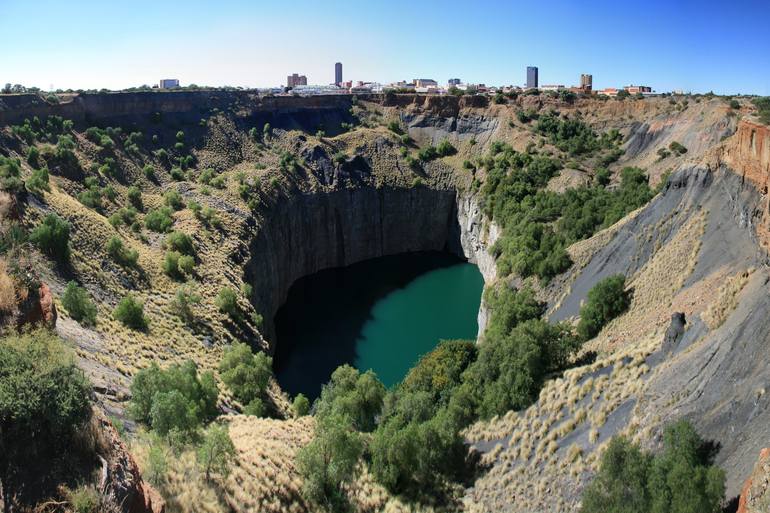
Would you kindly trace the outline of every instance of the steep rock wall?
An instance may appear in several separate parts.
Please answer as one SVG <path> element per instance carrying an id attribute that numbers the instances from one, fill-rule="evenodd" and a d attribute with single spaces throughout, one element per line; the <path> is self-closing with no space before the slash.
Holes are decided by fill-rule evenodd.
<path id="1" fill-rule="evenodd" d="M 246 273 L 255 290 L 253 300 L 264 318 L 263 334 L 268 340 L 272 352 L 275 348 L 274 314 L 285 301 L 290 287 L 299 278 L 329 268 L 346 266 L 368 259 L 408 252 L 435 250 L 449 251 L 478 264 L 486 281 L 494 278 L 494 262 L 482 237 L 480 209 L 473 198 L 460 195 L 453 189 L 436 189 L 421 186 L 410 188 L 381 188 L 361 187 L 314 194 L 298 194 L 277 205 L 268 212 L 251 245 L 251 259 L 246 265 Z"/>
<path id="2" fill-rule="evenodd" d="M 259 114 L 279 115 L 311 111 L 334 109 L 346 110 L 350 108 L 352 95 L 337 95 L 306 97 L 279 96 L 275 97 L 261 97 L 253 92 L 241 91 L 146 91 L 143 92 L 83 94 L 66 97 L 58 104 L 52 104 L 33 94 L 0 96 L 0 126 L 20 122 L 27 118 L 57 115 L 78 122 L 94 122 L 107 119 L 139 117 L 146 122 L 148 116 L 154 113 L 186 115 L 195 121 L 212 109 L 238 111 L 245 116 Z"/>
<path id="3" fill-rule="evenodd" d="M 738 175 L 749 185 L 754 187 L 762 196 L 762 219 L 755 225 L 760 244 L 766 249 L 770 249 L 770 200 L 768 194 L 768 186 L 770 182 L 770 127 L 746 120 L 742 120 L 739 124 L 735 135 L 723 146 L 719 159 Z"/>

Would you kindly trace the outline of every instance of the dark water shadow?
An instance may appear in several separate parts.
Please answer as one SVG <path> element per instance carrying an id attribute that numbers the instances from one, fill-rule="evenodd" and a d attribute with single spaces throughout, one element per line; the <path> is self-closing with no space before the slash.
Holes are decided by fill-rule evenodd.
<path id="1" fill-rule="evenodd" d="M 415 252 L 372 259 L 343 268 L 328 269 L 297 280 L 290 288 L 286 302 L 278 311 L 275 317 L 277 344 L 274 365 L 277 378 L 283 389 L 293 396 L 301 391 L 313 401 L 320 393 L 322 384 L 326 383 L 334 370 L 339 366 L 347 363 L 352 365 L 357 358 L 356 343 L 366 322 L 371 319 L 371 311 L 375 303 L 389 294 L 405 287 L 416 278 L 430 271 L 459 264 L 464 260 L 450 254 L 439 252 Z"/>

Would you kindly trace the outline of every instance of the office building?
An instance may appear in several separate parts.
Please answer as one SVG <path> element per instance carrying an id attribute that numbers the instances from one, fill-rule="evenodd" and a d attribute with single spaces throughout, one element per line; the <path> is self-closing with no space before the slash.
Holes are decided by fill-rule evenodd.
<path id="1" fill-rule="evenodd" d="M 526 70 L 527 71 L 526 82 L 526 88 L 538 88 L 538 68 L 533 66 L 529 66 Z"/>
<path id="2" fill-rule="evenodd" d="M 343 77 L 342 64 L 341 62 L 337 62 L 336 64 L 335 62 L 335 82 L 333 82 L 337 85 L 340 85 L 343 81 Z"/>
<path id="3" fill-rule="evenodd" d="M 581 74 L 580 87 L 583 91 L 590 92 L 592 89 L 592 75 L 590 74 Z"/>
<path id="4" fill-rule="evenodd" d="M 430 79 L 414 79 L 413 83 L 416 88 L 422 88 L 437 87 L 438 83 L 434 80 Z"/>
<path id="5" fill-rule="evenodd" d="M 288 76 L 287 79 L 287 87 L 292 88 L 298 86 L 307 86 L 307 79 L 305 75 L 299 75 L 295 73 Z"/>
<path id="6" fill-rule="evenodd" d="M 458 78 L 450 78 L 448 81 L 448 86 L 457 86 L 461 84 L 461 80 Z"/>
<path id="7" fill-rule="evenodd" d="M 177 79 L 161 79 L 159 83 L 159 88 L 162 89 L 168 89 L 175 88 L 179 87 L 179 80 Z"/>

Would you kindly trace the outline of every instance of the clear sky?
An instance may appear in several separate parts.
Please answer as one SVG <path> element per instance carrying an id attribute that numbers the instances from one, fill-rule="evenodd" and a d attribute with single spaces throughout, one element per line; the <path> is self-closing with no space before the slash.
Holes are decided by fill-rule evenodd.
<path id="1" fill-rule="evenodd" d="M 155 83 L 161 78 L 178 78 L 182 84 L 252 86 L 285 85 L 287 73 L 307 74 L 309 83 L 326 84 L 334 81 L 334 62 L 343 61 L 345 79 L 387 82 L 429 77 L 444 83 L 450 78 L 491 85 L 524 84 L 526 65 L 540 66 L 540 84 L 577 84 L 581 73 L 593 73 L 595 88 L 633 84 L 649 85 L 660 91 L 677 89 L 728 94 L 743 93 L 770 95 L 770 0 L 648 0 L 640 2 L 621 0 L 539 0 L 517 1 L 485 0 L 358 0 L 274 0 L 269 2 L 260 0 L 79 0 L 60 1 L 0 0 L 0 81 L 44 88 L 120 88 Z"/>

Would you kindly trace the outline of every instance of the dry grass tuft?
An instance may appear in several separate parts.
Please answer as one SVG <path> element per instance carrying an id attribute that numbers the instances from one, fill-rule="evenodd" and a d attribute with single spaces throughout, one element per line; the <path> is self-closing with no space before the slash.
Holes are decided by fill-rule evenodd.
<path id="1" fill-rule="evenodd" d="M 716 329 L 721 326 L 738 304 L 738 296 L 748 282 L 753 269 L 750 269 L 734 275 L 727 279 L 717 292 L 716 297 L 712 303 L 708 306 L 702 315 L 702 319 L 711 330 Z"/>

